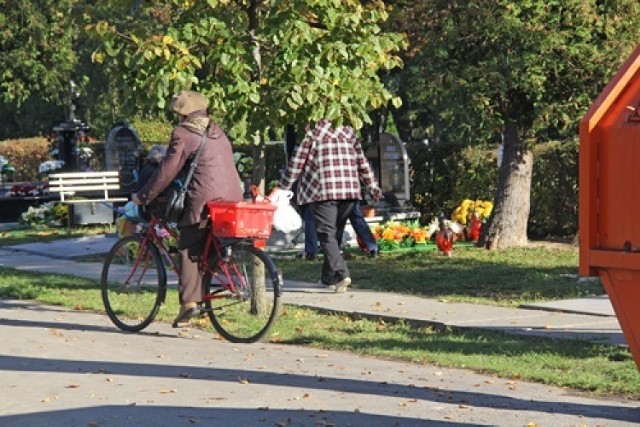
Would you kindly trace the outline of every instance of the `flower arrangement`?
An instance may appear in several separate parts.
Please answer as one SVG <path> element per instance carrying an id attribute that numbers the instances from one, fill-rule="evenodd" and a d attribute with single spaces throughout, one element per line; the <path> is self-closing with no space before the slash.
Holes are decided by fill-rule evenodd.
<path id="1" fill-rule="evenodd" d="M 78 158 L 81 163 L 88 166 L 90 161 L 94 155 L 91 145 L 97 141 L 86 132 L 81 130 L 75 135 L 75 141 Z M 59 148 L 61 143 L 65 140 L 61 133 L 53 132 L 48 136 L 49 154 L 56 162 L 60 162 L 59 158 L 60 154 Z M 57 163 L 59 169 L 64 163 L 63 161 L 61 165 Z M 49 173 L 55 169 L 48 171 Z M 42 165 L 49 162 L 44 162 Z M 53 162 L 49 165 L 52 166 Z"/>
<path id="2" fill-rule="evenodd" d="M 28 210 L 22 213 L 19 219 L 20 223 L 35 227 L 43 225 L 61 225 L 67 221 L 68 215 L 68 206 L 59 203 L 53 202 L 48 202 L 36 207 L 30 206 Z"/>
<path id="3" fill-rule="evenodd" d="M 57 170 L 62 168 L 64 165 L 64 161 L 60 160 L 49 160 L 40 164 L 39 169 L 39 173 L 49 173 Z"/>
<path id="4" fill-rule="evenodd" d="M 376 225 L 372 231 L 372 233 L 378 244 L 381 250 L 387 250 L 424 244 L 428 241 L 429 237 L 428 229 L 419 225 L 418 221 L 408 222 L 402 222 L 390 221 L 383 224 Z"/>
<path id="5" fill-rule="evenodd" d="M 49 190 L 48 185 L 44 184 L 21 183 L 17 184 L 14 184 L 6 194 L 6 196 L 21 197 L 26 197 L 30 196 L 35 197 L 49 194 Z"/>
<path id="6" fill-rule="evenodd" d="M 455 208 L 451 216 L 451 220 L 463 225 L 466 225 L 471 219 L 474 213 L 477 215 L 479 220 L 483 222 L 489 218 L 493 208 L 493 203 L 489 201 L 464 199 L 458 207 Z"/>

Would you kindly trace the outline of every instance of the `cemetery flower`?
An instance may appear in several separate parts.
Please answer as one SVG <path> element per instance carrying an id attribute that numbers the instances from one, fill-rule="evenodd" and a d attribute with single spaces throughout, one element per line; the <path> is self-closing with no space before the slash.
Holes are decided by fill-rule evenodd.
<path id="1" fill-rule="evenodd" d="M 89 146 L 85 145 L 81 145 L 78 150 L 78 155 L 80 159 L 81 160 L 86 163 L 87 162 L 91 159 L 93 155 L 93 151 Z"/>
<path id="2" fill-rule="evenodd" d="M 476 200 L 464 199 L 458 207 L 455 208 L 451 216 L 451 220 L 463 225 L 465 225 L 471 220 L 473 213 L 477 214 L 479 220 L 483 222 L 489 218 L 493 208 L 493 203 L 490 201 Z"/>
<path id="3" fill-rule="evenodd" d="M 68 214 L 68 210 L 67 206 L 58 203 L 51 201 L 53 202 L 48 202 L 36 207 L 32 206 L 28 208 L 28 210 L 22 213 L 19 219 L 20 223 L 30 225 L 28 226 L 55 225 L 60 225 L 65 221 Z"/>
<path id="4" fill-rule="evenodd" d="M 26 197 L 30 196 L 34 197 L 49 194 L 48 185 L 39 184 L 23 183 L 12 185 L 10 190 L 6 194 L 7 196 L 22 197 Z"/>
<path id="5" fill-rule="evenodd" d="M 42 173 L 49 173 L 62 168 L 64 164 L 64 161 L 58 160 L 50 160 L 44 162 L 40 164 L 39 168 L 39 172 Z"/>
<path id="6" fill-rule="evenodd" d="M 386 250 L 403 247 L 411 247 L 420 244 L 425 244 L 429 238 L 429 232 L 427 228 L 419 225 L 418 221 L 408 222 L 402 222 L 391 221 L 375 226 L 372 232 L 381 250 Z"/>

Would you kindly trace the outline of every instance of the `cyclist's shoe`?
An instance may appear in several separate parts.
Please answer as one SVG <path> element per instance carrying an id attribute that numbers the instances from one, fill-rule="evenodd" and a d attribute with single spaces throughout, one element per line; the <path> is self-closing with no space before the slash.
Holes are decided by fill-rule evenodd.
<path id="1" fill-rule="evenodd" d="M 182 305 L 180 310 L 172 325 L 174 328 L 178 328 L 182 324 L 186 323 L 190 318 L 200 314 L 200 309 L 194 301 L 190 303 L 186 303 Z"/>

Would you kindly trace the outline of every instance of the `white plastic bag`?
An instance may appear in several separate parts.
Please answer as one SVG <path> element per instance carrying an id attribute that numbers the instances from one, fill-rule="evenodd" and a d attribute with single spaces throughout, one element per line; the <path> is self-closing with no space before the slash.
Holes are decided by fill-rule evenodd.
<path id="1" fill-rule="evenodd" d="M 276 209 L 274 213 L 274 228 L 284 233 L 288 233 L 298 230 L 302 225 L 302 219 L 298 213 L 291 204 L 290 201 L 293 196 L 293 192 L 280 189 L 276 189 L 269 197 L 272 204 L 276 206 Z"/>

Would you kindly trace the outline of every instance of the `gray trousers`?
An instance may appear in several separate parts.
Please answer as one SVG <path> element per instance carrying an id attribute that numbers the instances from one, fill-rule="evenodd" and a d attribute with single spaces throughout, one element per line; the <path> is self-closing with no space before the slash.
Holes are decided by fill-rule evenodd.
<path id="1" fill-rule="evenodd" d="M 319 242 L 324 254 L 324 259 L 321 280 L 324 285 L 332 285 L 349 276 L 349 271 L 346 263 L 340 252 L 340 242 L 346 223 L 353 208 L 356 202 L 355 200 L 329 200 L 331 201 L 314 202 L 308 205 L 311 211 Z"/>

